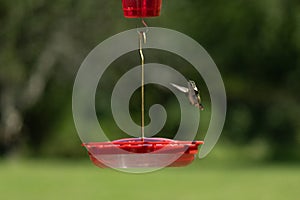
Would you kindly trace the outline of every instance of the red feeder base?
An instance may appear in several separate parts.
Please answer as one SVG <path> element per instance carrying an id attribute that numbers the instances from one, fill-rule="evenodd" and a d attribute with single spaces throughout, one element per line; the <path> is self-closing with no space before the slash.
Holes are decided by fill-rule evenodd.
<path id="1" fill-rule="evenodd" d="M 152 17 L 159 16 L 161 8 L 162 0 L 122 0 L 122 1 L 124 16 L 128 18 L 133 18 Z"/>
<path id="2" fill-rule="evenodd" d="M 110 167 L 113 168 L 145 168 L 166 167 L 164 166 L 173 167 L 178 167 L 185 166 L 191 163 L 194 159 L 195 155 L 198 151 L 198 146 L 204 142 L 202 141 L 179 141 L 162 138 L 144 138 L 144 141 L 140 138 L 129 138 L 125 139 L 117 140 L 110 142 L 102 142 L 86 143 L 82 145 L 87 148 L 90 158 L 95 165 L 102 168 Z"/>

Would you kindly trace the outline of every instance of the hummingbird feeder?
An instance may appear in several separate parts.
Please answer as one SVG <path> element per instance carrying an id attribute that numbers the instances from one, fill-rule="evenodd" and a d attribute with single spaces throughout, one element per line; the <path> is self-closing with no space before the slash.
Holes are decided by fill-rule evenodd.
<path id="1" fill-rule="evenodd" d="M 88 151 L 89 156 L 92 162 L 97 166 L 103 168 L 109 167 L 112 168 L 142 168 L 171 167 L 181 167 L 190 164 L 193 160 L 198 151 L 198 146 L 204 143 L 201 141 L 182 141 L 163 138 L 156 138 L 154 137 L 150 138 L 144 137 L 144 56 L 142 50 L 143 45 L 146 41 L 146 32 L 141 31 L 139 34 L 139 50 L 141 58 L 142 73 L 141 76 L 142 82 L 141 86 L 142 90 L 142 107 L 141 138 L 126 138 L 109 142 L 97 142 L 83 143 L 83 145 Z M 147 26 L 143 19 L 144 18 L 160 16 L 162 0 L 122 0 L 123 11 L 126 18 L 141 18 L 144 26 Z"/>

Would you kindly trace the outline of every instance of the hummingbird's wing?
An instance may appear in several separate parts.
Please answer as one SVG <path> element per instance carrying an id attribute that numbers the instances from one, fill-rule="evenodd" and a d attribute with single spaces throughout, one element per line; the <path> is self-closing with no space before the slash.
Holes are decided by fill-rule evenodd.
<path id="1" fill-rule="evenodd" d="M 170 83 L 173 87 L 180 91 L 184 93 L 188 93 L 189 89 L 185 87 L 181 86 L 171 83 Z"/>

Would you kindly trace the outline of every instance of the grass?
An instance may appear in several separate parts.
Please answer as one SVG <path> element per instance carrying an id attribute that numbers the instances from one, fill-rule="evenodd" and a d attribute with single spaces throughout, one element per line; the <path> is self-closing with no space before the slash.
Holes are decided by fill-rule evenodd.
<path id="1" fill-rule="evenodd" d="M 267 200 L 298 199 L 300 195 L 300 167 L 296 165 L 280 165 L 260 164 L 248 162 L 215 161 L 211 158 L 207 158 L 203 160 L 198 160 L 188 167 L 182 168 L 169 168 L 146 174 L 128 174 L 108 169 L 100 169 L 93 166 L 88 160 L 80 161 L 51 161 L 47 160 L 27 161 L 0 161 L 0 199 L 7 200 L 41 200 L 60 200 L 105 199 L 120 199 L 124 200 L 131 199 L 154 200 L 152 199 L 177 200 L 187 199 L 232 200 L 236 199 L 251 200 Z"/>

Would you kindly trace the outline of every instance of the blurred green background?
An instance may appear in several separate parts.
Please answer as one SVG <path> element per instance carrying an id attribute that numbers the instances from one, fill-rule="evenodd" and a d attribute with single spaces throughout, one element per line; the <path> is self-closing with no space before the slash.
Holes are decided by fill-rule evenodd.
<path id="1" fill-rule="evenodd" d="M 163 27 L 176 30 L 188 35 L 200 43 L 209 53 L 219 68 L 223 78 L 227 94 L 228 108 L 225 126 L 219 142 L 211 154 L 203 160 L 197 159 L 190 167 L 167 169 L 144 175 L 130 175 L 107 169 L 98 169 L 91 164 L 76 132 L 72 116 L 71 100 L 73 83 L 81 62 L 94 47 L 107 38 L 122 31 L 138 27 L 142 25 L 139 19 L 127 19 L 122 16 L 121 0 L 87 0 L 83 1 L 65 0 L 12 0 L 0 0 L 0 163 L 0 199 L 78 199 L 87 198 L 114 199 L 118 198 L 129 199 L 201 199 L 298 199 L 300 182 L 300 21 L 300 2 L 296 0 L 234 0 L 230 1 L 212 0 L 163 0 L 161 17 L 146 19 L 149 26 Z M 114 84 L 130 67 L 138 65 L 140 61 L 137 52 L 133 52 L 113 62 L 99 86 L 100 91 L 96 98 L 97 111 L 105 116 L 101 122 L 105 130 L 112 132 L 111 139 L 125 136 L 116 126 L 106 105 Z M 191 79 L 199 82 L 206 107 L 197 138 L 203 138 L 210 118 L 209 96 L 202 80 L 185 61 L 166 52 L 158 52 L 145 50 L 146 62 L 154 61 L 172 66 Z M 164 103 L 170 117 L 160 136 L 173 137 L 170 133 L 176 131 L 178 105 L 172 101 L 174 97 L 167 91 L 150 85 L 146 87 L 146 109 L 154 103 Z M 139 97 L 138 92 L 132 98 L 131 106 L 133 119 L 139 124 Z"/>

